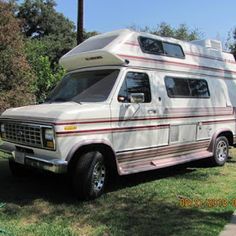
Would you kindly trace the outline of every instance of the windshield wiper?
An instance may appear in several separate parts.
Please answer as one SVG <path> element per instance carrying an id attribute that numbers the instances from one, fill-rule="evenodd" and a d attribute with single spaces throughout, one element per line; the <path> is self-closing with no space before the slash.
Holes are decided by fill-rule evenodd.
<path id="1" fill-rule="evenodd" d="M 54 99 L 49 99 L 45 100 L 45 103 L 49 103 L 60 102 L 66 102 L 70 101 L 62 98 L 56 98 Z"/>
<path id="2" fill-rule="evenodd" d="M 75 102 L 80 104 L 81 106 L 82 104 L 82 103 L 76 100 L 77 101 L 72 100 L 68 100 L 63 98 L 54 98 L 56 99 L 52 99 L 45 102 L 51 103 L 56 102 Z"/>
<path id="3" fill-rule="evenodd" d="M 50 100 L 50 102 L 67 102 L 68 100 L 61 98 L 57 98 Z"/>

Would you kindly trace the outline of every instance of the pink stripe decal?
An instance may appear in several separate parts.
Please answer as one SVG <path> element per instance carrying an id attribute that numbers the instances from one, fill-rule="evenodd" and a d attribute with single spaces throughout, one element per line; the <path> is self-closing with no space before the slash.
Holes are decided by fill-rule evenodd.
<path id="1" fill-rule="evenodd" d="M 215 60 L 221 61 L 227 63 L 236 64 L 236 61 L 231 60 L 223 58 L 210 56 L 208 55 L 200 54 L 192 52 L 185 52 L 184 51 L 185 55 L 197 57 L 201 57 L 206 59 Z M 124 44 L 137 47 L 141 47 L 140 46 L 137 42 L 125 42 Z"/>
<path id="2" fill-rule="evenodd" d="M 223 114 L 217 114 L 197 115 L 181 116 L 177 116 L 167 117 L 169 116 L 163 117 L 151 117 L 135 118 L 131 120 L 117 119 L 119 118 L 109 120 L 109 119 L 100 120 L 82 121 L 72 121 L 58 122 L 53 124 L 59 126 L 64 125 L 83 124 L 93 124 L 104 123 L 108 123 L 113 122 L 111 123 L 118 122 L 125 122 L 142 121 L 161 120 L 166 120 L 192 118 L 210 117 L 214 116 L 214 117 L 218 116 L 230 116 L 234 113 L 231 113 L 226 115 L 225 113 Z"/>
<path id="3" fill-rule="evenodd" d="M 134 46 L 140 47 L 138 46 L 140 45 L 134 42 L 125 42 L 124 44 Z"/>
<path id="4" fill-rule="evenodd" d="M 185 63 L 179 62 L 175 62 L 163 60 L 152 58 L 142 57 L 129 55 L 121 54 L 116 54 L 119 56 L 125 59 L 131 59 L 145 61 L 157 62 L 163 65 L 171 65 L 175 66 L 186 67 L 194 69 L 204 70 L 208 70 L 216 72 L 226 73 L 231 74 L 236 74 L 236 71 L 225 70 L 211 67 L 201 66 Z"/>
<path id="5" fill-rule="evenodd" d="M 227 120 L 223 120 L 211 121 L 203 121 L 202 124 L 205 125 L 213 123 L 229 123 L 236 122 L 236 119 L 231 119 Z"/>
<path id="6" fill-rule="evenodd" d="M 148 129 L 146 130 L 153 129 L 162 129 L 169 128 L 169 125 L 167 124 L 163 125 L 146 126 L 128 127 L 118 128 L 114 128 L 100 129 L 86 130 L 74 131 L 56 132 L 57 135 L 73 134 L 88 133 L 96 133 L 100 132 L 104 133 L 109 132 L 124 132 L 128 131 L 128 132 L 140 130 L 143 130 Z"/>
<path id="7" fill-rule="evenodd" d="M 161 124 L 163 125 L 145 126 L 140 126 L 117 128 L 96 129 L 87 130 L 71 131 L 56 132 L 57 135 L 65 135 L 82 134 L 91 133 L 95 134 L 99 133 L 122 132 L 129 132 L 141 130 L 160 129 L 170 128 L 170 124 Z M 209 121 L 205 121 L 201 123 L 204 125 L 218 123 L 231 123 L 236 122 L 236 119 L 230 119 L 228 120 Z"/>

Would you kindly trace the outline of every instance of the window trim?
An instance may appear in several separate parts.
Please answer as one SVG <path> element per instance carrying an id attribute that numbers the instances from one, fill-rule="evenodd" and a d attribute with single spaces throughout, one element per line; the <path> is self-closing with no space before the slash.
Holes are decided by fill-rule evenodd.
<path id="1" fill-rule="evenodd" d="M 182 98 L 197 99 L 210 99 L 211 97 L 211 95 L 208 83 L 206 79 L 198 78 L 189 78 L 168 76 L 165 76 L 164 79 L 165 86 L 166 90 L 166 92 L 169 98 Z M 206 82 L 207 87 L 209 95 L 208 97 L 195 96 L 191 96 L 175 95 L 171 95 L 168 93 L 168 89 L 166 83 L 166 79 L 168 78 L 178 79 L 193 80 L 202 80 Z M 189 86 L 189 83 L 188 84 Z"/>
<path id="2" fill-rule="evenodd" d="M 181 59 L 185 59 L 185 57 L 186 57 L 183 49 L 181 45 L 179 44 L 170 42 L 157 39 L 150 37 L 143 36 L 139 36 L 138 39 L 139 45 L 143 53 L 154 55 L 164 56 L 174 58 Z M 141 38 L 145 38 L 154 40 L 158 41 L 162 44 L 163 52 L 164 53 L 153 53 L 149 52 L 142 47 Z M 179 46 L 183 54 L 184 55 L 179 57 L 177 56 L 173 56 L 165 54 L 164 47 L 164 43 L 174 45 Z"/>
<path id="3" fill-rule="evenodd" d="M 117 98 L 118 103 L 125 104 L 135 104 L 131 102 L 123 102 L 119 101 L 118 96 L 119 98 L 120 91 L 122 87 L 124 82 L 126 83 L 126 88 L 127 86 L 127 79 L 126 81 L 127 75 L 129 73 L 134 73 L 145 74 L 147 76 L 149 84 L 150 97 L 150 101 L 148 102 L 144 102 L 139 104 L 148 104 L 152 103 L 152 87 L 150 82 L 150 78 L 148 74 L 149 73 L 138 71 L 128 70 L 130 71 L 126 71 L 125 76 L 124 74 L 124 79 L 122 80 L 121 85 L 118 91 Z"/>

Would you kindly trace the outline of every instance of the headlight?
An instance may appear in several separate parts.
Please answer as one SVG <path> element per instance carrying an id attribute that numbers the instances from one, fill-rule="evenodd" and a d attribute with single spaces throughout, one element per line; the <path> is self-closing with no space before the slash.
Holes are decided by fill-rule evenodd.
<path id="1" fill-rule="evenodd" d="M 1 124 L 1 133 L 5 133 L 5 125 L 3 124 Z"/>
<path id="2" fill-rule="evenodd" d="M 43 144 L 45 148 L 51 149 L 55 149 L 55 134 L 53 128 L 50 128 L 46 127 L 44 128 L 43 129 Z"/>
<path id="3" fill-rule="evenodd" d="M 5 125 L 3 123 L 2 125 L 1 123 L 0 128 L 1 137 L 4 138 L 6 137 L 5 129 Z"/>
<path id="4" fill-rule="evenodd" d="M 52 129 L 45 129 L 44 137 L 46 141 L 47 140 L 52 141 L 54 138 L 54 133 Z"/>

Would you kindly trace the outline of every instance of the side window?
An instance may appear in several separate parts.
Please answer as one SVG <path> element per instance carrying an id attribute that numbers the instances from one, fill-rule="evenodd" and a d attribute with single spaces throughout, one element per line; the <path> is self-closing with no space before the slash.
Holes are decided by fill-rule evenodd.
<path id="1" fill-rule="evenodd" d="M 184 58 L 185 56 L 182 49 L 180 45 L 171 43 L 163 42 L 164 54 L 167 56 L 179 58 Z"/>
<path id="2" fill-rule="evenodd" d="M 140 38 L 139 36 L 139 43 L 141 48 L 144 53 L 159 55 L 161 55 L 178 58 L 184 59 L 185 57 L 185 55 L 181 46 L 178 44 L 173 43 L 165 42 L 155 39 L 141 36 Z"/>
<path id="3" fill-rule="evenodd" d="M 209 98 L 210 94 L 208 86 L 207 81 L 202 79 L 194 79 L 178 78 L 166 77 L 165 79 L 165 83 L 167 91 L 167 93 L 169 97 L 178 98 L 184 97 L 193 98 Z"/>
<path id="4" fill-rule="evenodd" d="M 186 79 L 176 78 L 167 77 L 165 80 L 166 87 L 167 91 L 169 97 L 188 97 L 190 96 L 190 92 L 188 84 L 188 81 Z"/>
<path id="5" fill-rule="evenodd" d="M 130 103 L 130 95 L 135 93 L 138 94 L 143 93 L 144 95 L 144 103 L 148 103 L 151 102 L 151 91 L 150 87 L 149 78 L 147 74 L 146 73 L 128 72 L 125 79 L 119 92 L 118 99 L 119 100 L 117 101 Z"/>
<path id="6" fill-rule="evenodd" d="M 141 48 L 143 51 L 143 52 L 151 54 L 158 54 L 156 55 L 164 54 L 163 46 L 161 41 L 155 39 L 143 37 L 140 37 L 139 40 Z"/>
<path id="7" fill-rule="evenodd" d="M 198 80 L 194 79 L 190 79 L 189 82 L 189 86 L 191 91 L 191 95 L 195 97 L 209 98 L 210 96 L 210 94 L 207 82 L 204 80 L 200 79 Z"/>

